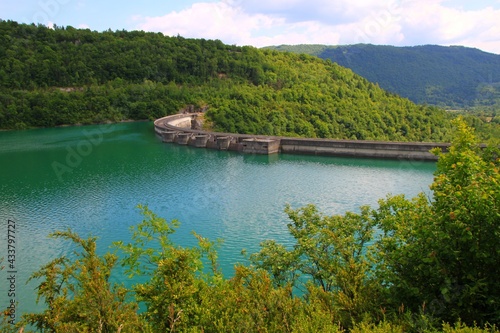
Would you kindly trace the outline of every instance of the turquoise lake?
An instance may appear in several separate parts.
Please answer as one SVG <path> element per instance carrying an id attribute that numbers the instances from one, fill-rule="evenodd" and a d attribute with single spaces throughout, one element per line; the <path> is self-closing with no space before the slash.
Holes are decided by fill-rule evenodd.
<path id="1" fill-rule="evenodd" d="M 286 227 L 288 220 L 284 210 L 286 203 L 296 209 L 310 203 L 317 205 L 325 215 L 341 214 L 347 211 L 358 211 L 361 205 L 377 206 L 377 200 L 389 194 L 405 193 L 410 198 L 421 192 L 428 192 L 436 166 L 433 162 L 394 161 L 289 155 L 259 156 L 195 148 L 163 143 L 154 135 L 153 124 L 148 121 L 107 125 L 0 132 L 0 257 L 7 259 L 7 236 L 9 219 L 15 223 L 15 286 L 18 316 L 24 312 L 37 310 L 35 291 L 37 281 L 26 284 L 27 278 L 43 264 L 58 256 L 69 254 L 71 248 L 67 241 L 48 239 L 49 233 L 70 228 L 85 238 L 90 235 L 98 237 L 99 252 L 106 252 L 113 241 L 130 239 L 130 227 L 143 220 L 136 204 L 146 204 L 159 216 L 169 219 L 178 219 L 182 224 L 172 238 L 178 244 L 189 246 L 196 244 L 192 231 L 213 239 L 222 238 L 223 242 L 219 256 L 224 273 L 231 276 L 234 263 L 247 261 L 240 251 L 257 252 L 261 240 L 274 239 L 286 244 L 292 243 Z M 0 306 L 3 310 L 9 303 L 8 266 L 0 274 Z"/>

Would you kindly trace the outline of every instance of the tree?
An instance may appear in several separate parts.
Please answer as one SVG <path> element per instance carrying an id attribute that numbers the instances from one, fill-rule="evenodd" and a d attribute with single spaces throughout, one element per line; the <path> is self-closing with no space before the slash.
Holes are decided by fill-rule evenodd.
<path id="1" fill-rule="evenodd" d="M 38 271 L 34 273 L 30 279 L 44 279 L 37 287 L 38 300 L 43 299 L 47 308 L 42 312 L 35 314 L 28 314 L 23 317 L 23 323 L 31 325 L 42 332 L 60 333 L 75 332 L 96 332 L 100 333 L 131 332 L 143 332 L 147 326 L 139 317 L 137 313 L 137 303 L 127 300 L 127 290 L 122 286 L 110 282 L 111 272 L 117 261 L 117 255 L 108 253 L 101 257 L 96 254 L 96 237 L 91 237 L 85 240 L 69 230 L 64 232 L 55 232 L 50 236 L 70 240 L 83 250 L 75 253 L 75 260 L 64 257 L 57 258 L 45 265 Z"/>
<path id="2" fill-rule="evenodd" d="M 500 323 L 500 286 L 497 281 L 500 274 L 500 251 L 498 247 L 500 235 L 500 161 L 497 148 L 482 150 L 477 143 L 472 130 L 462 121 L 456 121 L 457 135 L 448 153 L 437 152 L 439 159 L 435 180 L 431 188 L 434 192 L 433 213 L 437 216 L 432 225 L 437 235 L 443 235 L 441 241 L 445 247 L 438 250 L 435 257 L 436 267 L 443 275 L 443 284 L 439 289 L 451 314 L 469 323 L 476 321 L 483 323 L 487 321 Z"/>
<path id="3" fill-rule="evenodd" d="M 500 320 L 500 288 L 498 284 L 500 253 L 498 246 L 500 235 L 500 152 L 498 147 L 483 148 L 478 145 L 471 131 L 460 118 L 455 123 L 457 134 L 448 152 L 434 151 L 439 156 L 431 199 L 422 193 L 411 200 L 397 194 L 380 200 L 378 208 L 361 207 L 359 213 L 348 212 L 343 215 L 324 216 L 312 204 L 296 210 L 287 207 L 286 211 L 291 221 L 287 226 L 296 243 L 288 248 L 273 241 L 263 242 L 261 251 L 250 256 L 253 266 L 237 265 L 233 278 L 225 279 L 218 268 L 216 248 L 218 244 L 196 234 L 198 247 L 185 248 L 174 244 L 170 238 L 180 224 L 175 220 L 167 221 L 159 217 L 146 207 L 139 206 L 146 218 L 133 229 L 132 243 L 119 242 L 115 245 L 125 253 L 123 263 L 129 274 L 141 276 L 131 293 L 125 287 L 111 283 L 110 276 L 118 256 L 108 253 L 101 257 L 96 254 L 96 238 L 84 240 L 70 231 L 56 232 L 52 236 L 71 240 L 82 250 L 73 257 L 56 258 L 31 276 L 44 279 L 37 288 L 47 307 L 42 313 L 25 315 L 21 324 L 30 324 L 43 332 L 218 332 L 222 331 L 271 332 L 336 332 L 346 328 L 354 332 L 411 332 L 436 330 L 441 324 L 444 332 L 495 332 Z M 146 308 L 139 316 L 137 302 L 143 302 Z M 0 328 L 13 331 L 3 320 Z M 294 295 L 294 289 L 301 289 L 299 295 Z M 476 322 L 485 328 L 476 328 Z"/>
<path id="4" fill-rule="evenodd" d="M 380 259 L 382 263 L 378 268 L 395 304 L 404 304 L 415 311 L 420 308 L 443 320 L 450 322 L 461 320 L 468 324 L 488 322 L 498 324 L 500 320 L 500 287 L 498 283 L 500 255 L 500 181 L 498 147 L 487 149 L 480 148 L 471 129 L 466 126 L 463 120 L 459 119 L 455 122 L 457 133 L 448 152 L 434 151 L 439 157 L 434 182 L 431 187 L 434 196 L 429 201 L 423 194 L 410 201 L 398 196 L 382 200 L 374 218 L 383 234 L 378 243 Z"/>
<path id="5" fill-rule="evenodd" d="M 341 323 L 343 327 L 350 327 L 362 318 L 364 314 L 377 312 L 381 301 L 379 297 L 379 285 L 375 277 L 370 273 L 373 263 L 367 252 L 374 235 L 374 221 L 370 217 L 371 210 L 367 207 L 362 207 L 362 214 L 348 213 L 344 216 L 338 215 L 329 217 L 320 214 L 315 206 L 309 205 L 296 211 L 287 206 L 286 211 L 292 222 L 288 226 L 289 231 L 296 241 L 292 249 L 288 250 L 272 241 L 268 241 L 261 244 L 262 250 L 251 257 L 255 265 L 267 271 L 274 278 L 277 285 L 290 284 L 300 288 L 299 282 L 305 280 L 297 278 L 299 274 L 305 277 L 307 293 L 316 295 L 317 299 L 322 299 L 334 314 L 333 320 Z M 315 291 L 316 286 L 321 289 Z"/>
<path id="6" fill-rule="evenodd" d="M 125 253 L 123 263 L 131 277 L 135 276 L 142 277 L 143 283 L 139 283 L 133 287 L 137 300 L 144 303 L 147 309 L 144 315 L 154 332 L 170 332 L 187 330 L 190 326 L 196 326 L 204 291 L 208 288 L 209 283 L 215 284 L 223 278 L 217 267 L 216 256 L 213 250 L 214 244 L 200 236 L 197 236 L 201 247 L 185 248 L 175 245 L 169 237 L 178 227 L 180 223 L 176 220 L 168 221 L 159 217 L 146 207 L 139 205 L 145 219 L 133 229 L 132 243 L 117 242 L 116 246 Z M 202 279 L 203 266 L 202 257 L 205 253 L 212 265 L 213 278 Z"/>
<path id="7" fill-rule="evenodd" d="M 471 129 L 460 118 L 454 122 L 457 133 L 448 152 L 435 151 L 439 158 L 432 188 L 433 194 L 431 198 L 422 193 L 410 200 L 398 194 L 380 200 L 378 208 L 361 207 L 360 213 L 347 212 L 344 216 L 322 216 L 312 204 L 297 210 L 285 209 L 292 221 L 288 227 L 296 242 L 293 248 L 287 249 L 273 241 L 263 242 L 261 251 L 251 257 L 255 265 L 269 272 L 277 285 L 290 284 L 295 285 L 304 279 L 320 289 L 307 288 L 308 295 L 320 295 L 331 308 L 332 314 L 347 328 L 367 315 L 377 318 L 390 313 L 398 317 L 405 313 L 422 314 L 422 323 L 406 323 L 424 329 L 432 325 L 432 319 L 453 323 L 461 321 L 469 325 L 499 324 L 500 320 L 500 287 L 498 283 L 500 255 L 500 163 L 498 146 L 484 149 L 478 145 Z M 299 272 L 303 277 L 297 278 Z"/>

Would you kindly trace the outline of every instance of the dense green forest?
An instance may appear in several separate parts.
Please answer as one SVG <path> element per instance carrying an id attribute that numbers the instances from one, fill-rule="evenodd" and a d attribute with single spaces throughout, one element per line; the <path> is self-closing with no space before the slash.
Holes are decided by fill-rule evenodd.
<path id="1" fill-rule="evenodd" d="M 217 259 L 217 242 L 196 234 L 198 247 L 181 247 L 170 239 L 180 222 L 164 220 L 142 205 L 144 220 L 134 227 L 130 242 L 118 242 L 109 253 L 98 255 L 96 237 L 83 238 L 69 230 L 56 232 L 51 236 L 65 240 L 76 256 L 60 257 L 44 265 L 31 277 L 39 284 L 35 291 L 45 306 L 41 313 L 26 314 L 16 327 L 10 324 L 8 310 L 0 313 L 0 332 L 10 332 L 192 332 L 435 332 L 478 333 L 497 332 L 500 321 L 500 251 L 498 247 L 500 231 L 500 153 L 496 147 L 481 149 L 468 124 L 476 128 L 480 140 L 499 137 L 498 122 L 485 123 L 479 118 L 452 119 L 456 115 L 435 107 L 419 105 L 387 91 L 334 62 L 307 55 L 226 45 L 219 41 L 164 36 L 158 33 L 117 31 L 97 32 L 66 27 L 19 24 L 11 21 L 0 21 L 0 129 L 14 129 L 154 118 L 174 113 L 187 105 L 208 109 L 206 117 L 214 130 L 279 135 L 387 140 L 441 141 L 454 139 L 448 153 L 435 152 L 439 157 L 430 198 L 423 194 L 411 199 L 398 195 L 380 199 L 378 207 L 361 207 L 358 213 L 325 217 L 313 206 L 285 209 L 291 221 L 287 226 L 295 242 L 288 247 L 271 240 L 262 243 L 260 252 L 248 255 L 250 264 L 236 266 L 232 277 L 222 276 Z M 113 278 L 118 272 L 137 277 L 138 284 L 126 287 Z"/>
<path id="2" fill-rule="evenodd" d="M 48 127 L 69 124 L 86 124 L 129 119 L 152 119 L 176 112 L 187 105 L 209 108 L 205 116 L 216 131 L 291 136 L 410 141 L 448 141 L 450 137 L 450 119 L 454 116 L 434 107 L 420 106 L 386 91 L 349 70 L 334 63 L 311 56 L 227 45 L 217 40 L 189 39 L 139 31 L 112 31 L 98 32 L 67 27 L 19 24 L 11 21 L 0 21 L 0 129 L 19 129 L 33 127 Z M 498 124 L 488 124 L 478 118 L 470 117 L 467 122 L 476 128 L 482 139 L 498 136 Z"/>
<path id="3" fill-rule="evenodd" d="M 400 47 L 364 44 L 341 46 L 313 45 L 281 45 L 270 49 L 315 55 L 323 59 L 328 59 L 350 69 L 372 82 L 376 82 L 383 88 L 408 98 L 414 102 L 421 104 L 425 103 L 444 107 L 476 109 L 500 114 L 500 55 L 489 53 L 476 49 L 457 46 L 447 47 L 431 45 L 408 47 Z"/>
<path id="4" fill-rule="evenodd" d="M 234 266 L 234 276 L 226 277 L 220 271 L 217 255 L 218 243 L 195 233 L 199 246 L 182 247 L 172 241 L 171 236 L 179 227 L 179 221 L 162 219 L 144 206 L 139 206 L 145 219 L 133 228 L 130 242 L 118 242 L 104 255 L 96 254 L 96 237 L 82 238 L 69 230 L 53 233 L 53 237 L 66 240 L 68 248 L 76 251 L 74 256 L 54 258 L 31 276 L 38 284 L 36 291 L 45 308 L 41 312 L 26 314 L 15 326 L 9 323 L 9 312 L 0 318 L 0 331 L 10 333 L 35 330 L 48 333 L 89 332 L 159 332 L 326 332 L 382 332 L 393 333 L 416 332 L 477 333 L 498 332 L 500 321 L 500 250 L 498 246 L 500 234 L 500 152 L 497 148 L 481 149 L 470 129 L 459 119 L 454 121 L 456 135 L 448 152 L 435 151 L 439 158 L 432 188 L 432 199 L 423 193 L 411 199 L 401 195 L 389 196 L 379 201 L 378 207 L 361 207 L 359 213 L 348 212 L 344 215 L 324 216 L 312 205 L 295 209 L 285 208 L 290 219 L 288 229 L 295 242 L 288 247 L 271 239 L 262 243 L 260 251 L 249 256 L 250 264 Z M 124 275 L 137 277 L 135 286 L 126 286 L 113 281 L 126 281 Z"/>

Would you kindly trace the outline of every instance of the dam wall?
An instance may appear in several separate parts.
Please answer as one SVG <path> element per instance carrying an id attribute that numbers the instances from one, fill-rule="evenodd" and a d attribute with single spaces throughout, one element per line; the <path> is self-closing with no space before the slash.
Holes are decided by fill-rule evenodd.
<path id="1" fill-rule="evenodd" d="M 281 153 L 301 154 L 354 157 L 415 160 L 437 160 L 437 157 L 428 151 L 436 147 L 446 150 L 450 146 L 446 144 L 430 143 L 413 143 L 372 141 L 352 140 L 334 140 L 312 139 L 292 139 L 289 138 L 281 140 Z"/>
<path id="2" fill-rule="evenodd" d="M 279 153 L 329 156 L 413 160 L 434 161 L 438 158 L 429 152 L 433 148 L 438 147 L 445 151 L 450 147 L 448 143 L 393 142 L 379 141 L 321 139 L 281 137 L 243 134 L 212 132 L 195 129 L 199 113 L 182 113 L 158 119 L 154 122 L 155 134 L 165 142 L 211 149 L 234 151 L 251 154 L 274 154 Z"/>

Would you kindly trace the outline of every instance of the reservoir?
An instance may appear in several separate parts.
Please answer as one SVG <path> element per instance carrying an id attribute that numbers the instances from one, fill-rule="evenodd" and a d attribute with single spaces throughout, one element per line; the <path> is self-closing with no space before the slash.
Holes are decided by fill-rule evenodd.
<path id="1" fill-rule="evenodd" d="M 161 217 L 180 220 L 181 226 L 172 238 L 177 243 L 184 246 L 192 246 L 196 244 L 192 231 L 214 240 L 218 238 L 224 240 L 218 254 L 225 275 L 231 276 L 234 263 L 246 263 L 246 258 L 241 252 L 253 253 L 259 249 L 259 242 L 272 238 L 282 243 L 292 244 L 287 229 L 288 220 L 284 210 L 286 204 L 299 208 L 311 203 L 317 205 L 321 212 L 330 215 L 359 210 L 360 205 L 377 206 L 377 200 L 389 194 L 404 194 L 411 198 L 420 192 L 428 193 L 436 163 L 413 161 L 359 159 L 278 154 L 272 155 L 249 155 L 162 143 L 155 135 L 152 122 L 131 123 L 0 132 L 0 254 L 6 267 L 8 223 L 15 223 L 15 284 L 18 315 L 37 309 L 35 288 L 40 281 L 25 282 L 29 276 L 42 265 L 57 257 L 71 254 L 72 248 L 68 242 L 47 238 L 49 233 L 70 228 L 82 237 L 98 236 L 98 252 L 104 253 L 114 241 L 130 239 L 130 228 L 143 220 L 136 205 L 144 204 Z M 8 306 L 8 266 L 0 274 L 0 308 Z M 117 274 L 117 280 L 130 284 L 123 275 Z"/>

